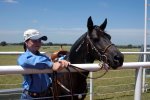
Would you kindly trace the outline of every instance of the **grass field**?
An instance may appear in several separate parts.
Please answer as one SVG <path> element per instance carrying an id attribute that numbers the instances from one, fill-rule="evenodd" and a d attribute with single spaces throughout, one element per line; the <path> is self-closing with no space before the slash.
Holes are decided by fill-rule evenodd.
<path id="1" fill-rule="evenodd" d="M 125 69 L 127 70 L 110 70 L 106 75 L 99 79 L 94 80 L 94 100 L 133 100 L 134 98 L 134 90 L 135 74 L 135 70 L 129 70 Z M 16 88 L 20 88 L 21 87 L 22 77 L 21 75 L 1 75 L 0 78 L 0 89 Z M 16 59 L 17 59 L 19 55 L 0 55 L 0 65 L 16 65 Z M 0 52 L 5 51 L 23 51 L 23 48 L 20 46 L 0 46 Z M 50 46 L 43 46 L 40 51 L 45 51 L 43 52 L 51 53 L 57 50 L 59 50 L 59 48 L 58 46 L 54 46 L 48 47 Z M 138 61 L 138 55 L 125 55 L 125 62 L 134 62 Z M 143 93 L 142 96 L 142 100 L 149 100 L 150 96 L 150 93 Z M 128 51 L 139 51 L 139 49 L 119 49 L 123 52 Z M 99 72 L 92 73 L 94 77 L 99 76 L 103 73 L 103 71 L 99 71 Z M 66 47 L 64 47 L 65 50 L 69 50 L 70 48 L 70 46 Z M 89 100 L 89 96 L 87 96 L 86 100 Z M 121 92 L 123 91 L 131 91 L 129 92 Z M 149 82 L 149 80 L 146 81 Z M 125 78 L 122 78 L 123 77 Z M 13 85 L 10 85 L 11 84 Z M 126 85 L 127 84 L 129 85 Z M 108 86 L 110 87 L 107 87 Z"/>

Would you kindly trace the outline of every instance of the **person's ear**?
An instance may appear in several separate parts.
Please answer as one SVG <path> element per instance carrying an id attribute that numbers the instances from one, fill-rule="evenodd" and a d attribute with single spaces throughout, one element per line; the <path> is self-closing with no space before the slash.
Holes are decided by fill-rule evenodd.
<path id="1" fill-rule="evenodd" d="M 24 42 L 27 47 L 28 42 L 27 44 L 27 41 Z"/>

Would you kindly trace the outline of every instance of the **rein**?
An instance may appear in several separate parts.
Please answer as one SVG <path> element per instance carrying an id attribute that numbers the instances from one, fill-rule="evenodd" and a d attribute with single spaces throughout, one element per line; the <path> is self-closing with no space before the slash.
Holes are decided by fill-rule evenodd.
<path id="1" fill-rule="evenodd" d="M 106 71 L 101 75 L 97 77 L 92 77 L 84 75 L 80 70 L 87 72 L 89 72 L 89 70 L 87 70 L 77 67 L 78 66 L 69 65 L 69 67 L 73 68 L 75 70 L 83 76 L 89 79 L 98 79 L 104 76 L 108 71 L 108 70 L 103 67 L 105 67 L 104 63 L 105 64 L 104 62 L 101 67 L 100 68 L 100 69 L 104 68 Z M 108 67 L 108 66 L 107 65 L 107 67 Z"/>

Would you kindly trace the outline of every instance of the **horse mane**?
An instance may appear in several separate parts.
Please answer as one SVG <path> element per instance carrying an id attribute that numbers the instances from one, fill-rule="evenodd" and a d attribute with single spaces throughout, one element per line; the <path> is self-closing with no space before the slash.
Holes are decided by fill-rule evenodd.
<path id="1" fill-rule="evenodd" d="M 75 42 L 72 46 L 70 50 L 70 52 L 74 52 L 74 50 L 76 50 L 79 46 L 81 43 L 85 38 L 87 34 L 86 33 L 84 34 L 83 35 L 79 37 L 79 39 L 75 41 Z"/>

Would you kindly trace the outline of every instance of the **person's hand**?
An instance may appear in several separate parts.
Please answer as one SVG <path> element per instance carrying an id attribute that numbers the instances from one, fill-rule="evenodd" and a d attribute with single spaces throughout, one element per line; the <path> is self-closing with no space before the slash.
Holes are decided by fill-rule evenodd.
<path id="1" fill-rule="evenodd" d="M 71 63 L 65 60 L 61 60 L 57 62 L 55 62 L 53 63 L 53 67 L 51 68 L 55 71 L 59 71 L 67 67 L 69 66 L 67 65 L 71 65 L 69 64 Z"/>

